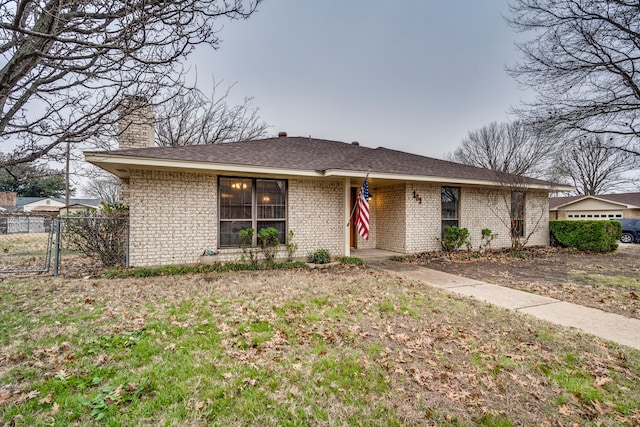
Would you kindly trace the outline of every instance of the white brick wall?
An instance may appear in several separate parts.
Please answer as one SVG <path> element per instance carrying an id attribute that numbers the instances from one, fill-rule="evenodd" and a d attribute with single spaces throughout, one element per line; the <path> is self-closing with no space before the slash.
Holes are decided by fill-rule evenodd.
<path id="1" fill-rule="evenodd" d="M 378 229 L 377 248 L 407 253 L 414 253 L 441 249 L 437 239 L 441 234 L 441 184 L 416 183 L 380 188 L 376 190 L 375 205 Z M 488 228 L 499 235 L 491 244 L 495 248 L 512 246 L 509 234 L 509 212 L 511 199 L 510 192 L 496 189 L 461 187 L 460 196 L 460 227 L 468 229 L 474 250 L 478 248 L 481 241 L 481 229 Z M 548 245 L 548 194 L 543 191 L 528 191 L 526 198 L 526 233 L 536 230 L 529 240 L 528 245 Z"/>
<path id="2" fill-rule="evenodd" d="M 439 249 L 439 244 L 435 238 L 440 237 L 441 219 L 440 185 L 425 183 L 406 184 L 405 195 L 407 202 L 407 227 L 406 231 L 407 249 L 407 253 L 413 253 Z"/>
<path id="3" fill-rule="evenodd" d="M 318 249 L 323 248 L 328 250 L 332 256 L 344 256 L 344 240 L 349 230 L 344 220 L 344 180 L 296 179 L 289 179 L 288 196 L 288 227 L 295 232 L 294 240 L 298 245 L 297 257 L 304 257 L 308 254 Z"/>
<path id="4" fill-rule="evenodd" d="M 130 262 L 132 266 L 196 263 L 205 249 L 217 250 L 218 227 L 217 200 L 217 176 L 201 173 L 133 170 L 129 179 L 130 227 Z M 371 238 L 367 243 L 359 237 L 358 248 L 377 248 L 406 253 L 412 253 L 440 249 L 437 239 L 441 232 L 441 219 L 440 184 L 415 183 L 372 188 L 371 213 Z M 349 230 L 345 221 L 345 182 L 341 180 L 301 179 L 288 179 L 288 228 L 295 233 L 294 241 L 299 245 L 295 257 L 303 257 L 320 248 L 328 249 L 332 256 L 344 256 L 344 246 Z M 500 190 L 462 187 L 460 197 L 460 227 L 468 227 L 474 249 L 480 244 L 480 230 L 489 228 L 499 236 L 492 244 L 493 248 L 510 246 L 508 214 L 510 193 L 504 198 Z M 548 193 L 529 191 L 526 198 L 526 233 L 537 225 L 538 229 L 529 240 L 528 245 L 548 245 Z M 221 261 L 238 261 L 242 253 L 241 249 L 221 249 L 217 258 Z M 285 258 L 286 252 L 283 245 L 278 257 Z M 507 218 L 503 223 L 496 215 Z"/>
<path id="5" fill-rule="evenodd" d="M 378 248 L 398 252 L 406 252 L 406 246 L 405 232 L 406 228 L 406 218 L 405 213 L 406 207 L 405 184 L 391 186 L 372 189 L 373 198 L 370 204 L 371 208 L 376 212 L 376 240 Z"/>
<path id="6" fill-rule="evenodd" d="M 216 176 L 195 173 L 133 170 L 129 179 L 130 217 L 130 265 L 135 266 L 193 263 L 197 262 L 203 250 L 217 247 L 217 207 Z"/>
<path id="7" fill-rule="evenodd" d="M 477 249 L 481 240 L 481 230 L 486 227 L 499 236 L 490 243 L 492 248 L 511 247 L 509 211 L 511 207 L 511 194 L 509 190 L 504 191 L 497 189 L 475 188 L 462 188 L 460 201 L 462 218 L 460 226 L 468 229 L 470 234 L 473 247 Z M 543 191 L 530 191 L 526 192 L 525 221 L 525 238 L 529 233 L 533 232 L 527 244 L 528 246 L 543 245 L 549 245 L 548 208 L 548 193 Z"/>

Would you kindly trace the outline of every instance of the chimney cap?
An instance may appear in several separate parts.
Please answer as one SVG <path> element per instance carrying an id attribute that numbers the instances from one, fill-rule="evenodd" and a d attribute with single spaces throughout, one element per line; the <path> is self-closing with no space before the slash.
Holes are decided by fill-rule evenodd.
<path id="1" fill-rule="evenodd" d="M 287 137 L 287 132 L 285 131 L 281 131 L 278 133 L 278 137 Z"/>

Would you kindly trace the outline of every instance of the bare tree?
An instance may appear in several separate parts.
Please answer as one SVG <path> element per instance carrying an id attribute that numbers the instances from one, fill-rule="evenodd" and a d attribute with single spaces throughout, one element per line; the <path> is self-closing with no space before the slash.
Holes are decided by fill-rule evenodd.
<path id="1" fill-rule="evenodd" d="M 562 131 L 578 131 L 582 133 L 608 133 L 626 137 L 626 143 L 618 145 L 619 149 L 639 155 L 640 117 L 640 9 L 637 1 L 569 0 L 511 0 L 509 23 L 518 31 L 533 33 L 530 41 L 518 44 L 524 56 L 524 61 L 510 68 L 509 73 L 520 83 L 536 91 L 538 95 L 537 100 L 519 109 L 520 114 L 530 120 L 546 124 Z"/>
<path id="2" fill-rule="evenodd" d="M 59 154 L 58 149 L 62 143 L 78 143 L 100 135 L 115 134 L 118 104 L 126 94 L 143 96 L 155 103 L 159 103 L 184 89 L 184 71 L 179 62 L 190 54 L 197 45 L 206 44 L 216 48 L 220 41 L 217 35 L 220 18 L 237 19 L 249 17 L 262 0 L 98 0 L 89 2 L 76 0 L 46 0 L 39 2 L 28 0 L 0 0 L 0 54 L 3 58 L 0 70 L 0 136 L 5 152 L 14 147 L 13 153 L 4 160 L 5 165 L 32 161 L 45 155 Z"/>
<path id="3" fill-rule="evenodd" d="M 450 157 L 453 161 L 469 165 L 486 168 L 502 173 L 538 177 L 544 175 L 550 159 L 555 148 L 552 140 L 547 138 L 540 132 L 520 121 L 508 123 L 499 123 L 493 122 L 483 128 L 469 132 L 468 136 L 454 152 Z"/>
<path id="4" fill-rule="evenodd" d="M 88 197 L 101 199 L 106 205 L 114 206 L 119 203 L 119 197 L 120 179 L 114 175 L 108 174 L 105 173 L 94 177 L 84 184 L 84 192 Z"/>
<path id="5" fill-rule="evenodd" d="M 252 98 L 245 98 L 242 104 L 232 106 L 227 103 L 231 87 L 228 88 L 222 96 L 216 98 L 216 94 L 219 84 L 214 84 L 214 88 L 210 97 L 206 97 L 201 91 L 194 89 L 173 98 L 156 109 L 156 142 L 161 146 L 199 145 L 253 139 L 265 136 L 268 125 L 259 118 L 257 109 L 251 105 Z"/>
<path id="6" fill-rule="evenodd" d="M 625 174 L 638 165 L 637 158 L 626 152 L 609 148 L 604 144 L 602 136 L 585 136 L 569 141 L 558 155 L 556 163 L 556 171 L 559 178 L 569 181 L 576 189 L 576 195 L 597 195 L 623 189 L 632 184 L 632 180 Z"/>

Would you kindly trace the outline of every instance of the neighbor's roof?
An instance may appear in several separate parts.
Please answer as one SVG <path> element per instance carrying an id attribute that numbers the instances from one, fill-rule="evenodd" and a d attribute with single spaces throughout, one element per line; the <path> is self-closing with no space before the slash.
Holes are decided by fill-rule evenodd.
<path id="1" fill-rule="evenodd" d="M 608 194 L 589 196 L 579 196 L 557 197 L 553 197 L 549 199 L 549 206 L 550 210 L 555 210 L 561 207 L 575 203 L 582 200 L 591 199 L 606 201 L 615 203 L 621 205 L 623 205 L 627 208 L 640 208 L 640 192 L 634 192 L 632 193 Z"/>
<path id="2" fill-rule="evenodd" d="M 65 202 L 65 198 L 47 197 L 16 197 L 16 205 L 10 206 L 2 206 L 7 210 L 20 210 L 26 205 L 41 201 L 45 201 L 49 199 L 64 204 Z M 82 199 L 70 198 L 70 204 L 74 203 L 78 203 L 95 207 L 97 207 L 103 202 L 99 199 Z"/>
<path id="3" fill-rule="evenodd" d="M 372 177 L 396 179 L 443 178 L 450 182 L 461 181 L 495 183 L 499 181 L 494 171 L 380 147 L 375 149 L 364 146 L 335 141 L 303 137 L 278 137 L 220 144 L 126 149 L 102 152 L 85 152 L 85 159 L 119 176 L 126 176 L 129 169 L 137 166 L 192 169 L 216 170 L 269 173 L 279 172 L 295 175 L 330 176 L 364 176 L 369 170 Z M 545 188 L 559 186 L 554 183 L 525 177 L 524 184 Z M 565 192 L 573 188 L 564 186 Z M 421 179 L 429 181 L 434 179 Z"/>

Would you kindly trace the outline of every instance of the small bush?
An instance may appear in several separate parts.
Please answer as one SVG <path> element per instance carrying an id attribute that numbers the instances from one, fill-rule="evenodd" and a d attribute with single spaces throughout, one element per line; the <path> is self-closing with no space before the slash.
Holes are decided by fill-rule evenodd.
<path id="1" fill-rule="evenodd" d="M 362 259 L 355 257 L 348 257 L 344 256 L 338 259 L 341 264 L 352 265 L 363 265 L 363 263 Z"/>
<path id="2" fill-rule="evenodd" d="M 293 230 L 289 230 L 287 241 L 285 245 L 287 252 L 288 255 L 287 260 L 288 262 L 292 262 L 296 251 L 297 251 L 298 247 L 297 243 L 293 242 L 294 233 Z"/>
<path id="3" fill-rule="evenodd" d="M 319 249 L 314 252 L 315 253 L 310 254 L 307 256 L 307 260 L 309 263 L 320 264 L 328 264 L 330 261 L 330 254 L 328 250 L 324 249 Z"/>
<path id="4" fill-rule="evenodd" d="M 469 238 L 469 234 L 468 229 L 464 228 L 460 228 L 455 226 L 445 226 L 444 229 L 444 239 L 436 239 L 440 242 L 442 250 L 447 252 L 451 252 L 459 249 L 464 246 L 467 250 L 471 249 L 471 244 Z"/>
<path id="5" fill-rule="evenodd" d="M 257 237 L 259 241 L 262 252 L 268 264 L 269 263 L 273 263 L 275 256 L 280 245 L 278 238 L 278 230 L 274 227 L 267 227 L 259 230 Z"/>
<path id="6" fill-rule="evenodd" d="M 79 214 L 62 217 L 64 238 L 69 242 L 69 247 L 98 260 L 106 267 L 125 266 L 128 222 L 128 208 L 121 205 L 107 206 L 100 210 L 89 214 Z"/>
<path id="7" fill-rule="evenodd" d="M 498 233 L 493 233 L 491 229 L 486 228 L 481 230 L 481 242 L 479 246 L 479 251 L 480 253 L 484 253 L 489 247 L 492 241 L 493 240 L 498 237 Z"/>
<path id="8" fill-rule="evenodd" d="M 254 230 L 252 227 L 248 227 L 239 231 L 239 235 L 241 242 L 240 246 L 243 253 L 241 257 L 241 262 L 246 264 L 247 258 L 249 259 L 250 264 L 257 264 L 258 260 L 256 250 L 252 247 L 253 241 Z"/>
<path id="9" fill-rule="evenodd" d="M 561 221 L 550 221 L 550 226 L 551 238 L 555 240 L 560 246 L 567 247 L 576 248 L 583 251 L 606 252 L 611 252 L 616 250 L 618 246 L 617 241 L 621 238 L 622 230 L 620 222 L 613 220 L 588 221 L 576 220 L 565 220 Z"/>

